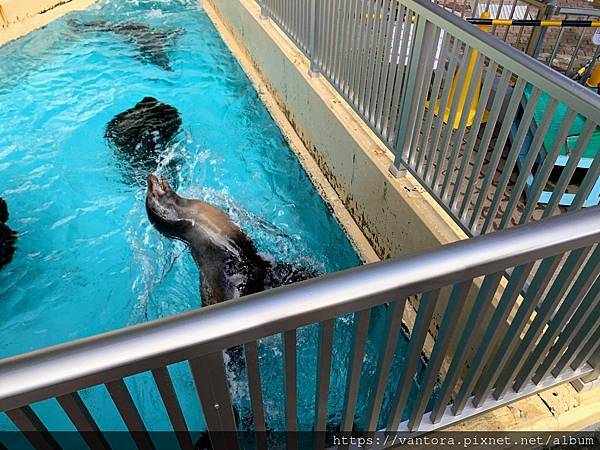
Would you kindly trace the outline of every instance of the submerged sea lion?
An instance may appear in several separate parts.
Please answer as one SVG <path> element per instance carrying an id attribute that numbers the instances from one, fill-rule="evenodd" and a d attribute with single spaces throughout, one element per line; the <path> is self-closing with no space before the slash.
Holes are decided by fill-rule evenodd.
<path id="1" fill-rule="evenodd" d="M 182 121 L 177 109 L 152 97 L 146 97 L 132 108 L 117 115 L 106 125 L 105 138 L 114 147 L 118 157 L 126 161 L 124 169 L 130 181 L 144 177 L 148 172 L 156 170 L 161 155 L 168 145 L 179 131 Z"/>
<path id="2" fill-rule="evenodd" d="M 315 277 L 319 275 L 316 271 L 286 263 L 275 263 L 268 261 L 259 255 L 253 242 L 243 231 L 225 212 L 203 201 L 184 198 L 176 194 L 165 179 L 160 179 L 151 174 L 148 178 L 146 205 L 148 217 L 157 230 L 167 237 L 183 241 L 190 247 L 192 255 L 199 269 L 201 278 L 201 297 L 204 305 L 210 305 L 275 287 Z"/>
<path id="3" fill-rule="evenodd" d="M 138 59 L 147 64 L 154 64 L 168 71 L 172 71 L 169 54 L 182 31 L 178 29 L 155 29 L 146 24 L 133 22 L 113 23 L 108 21 L 102 20 L 87 22 L 82 22 L 72 19 L 67 22 L 73 29 L 91 31 L 112 32 L 134 46 L 139 53 Z"/>
<path id="4" fill-rule="evenodd" d="M 6 223 L 9 217 L 8 208 L 6 202 L 0 197 L 0 268 L 11 261 L 15 251 L 16 233 L 7 226 Z"/>

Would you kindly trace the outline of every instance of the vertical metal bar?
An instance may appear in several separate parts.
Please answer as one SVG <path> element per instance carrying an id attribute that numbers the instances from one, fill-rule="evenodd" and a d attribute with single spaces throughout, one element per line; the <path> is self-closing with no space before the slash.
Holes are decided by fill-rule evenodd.
<path id="1" fill-rule="evenodd" d="M 521 25 L 519 33 L 517 37 L 517 48 L 520 48 L 521 44 L 521 38 L 525 27 Z M 529 14 L 530 7 L 529 3 L 526 7 L 525 13 L 524 14 L 524 18 L 527 18 Z"/>
<path id="2" fill-rule="evenodd" d="M 552 374 L 555 378 L 563 371 L 565 367 L 569 367 L 575 359 L 577 355 L 581 353 L 585 347 L 590 342 L 600 343 L 600 311 L 597 307 L 596 310 L 583 324 L 573 339 L 566 352 L 561 357 L 552 370 Z"/>
<path id="3" fill-rule="evenodd" d="M 345 28 L 344 37 L 344 49 L 341 67 L 341 72 L 339 82 L 339 89 L 345 96 L 349 78 L 349 72 L 351 64 L 353 47 L 352 46 L 352 39 L 353 37 L 352 32 L 357 19 L 356 14 L 357 3 L 356 0 L 347 0 L 347 8 L 348 20 Z"/>
<path id="4" fill-rule="evenodd" d="M 540 265 L 532 281 L 525 294 L 521 304 L 500 344 L 496 353 L 498 356 L 491 362 L 486 371 L 480 378 L 478 390 L 475 396 L 477 401 L 486 396 L 496 381 L 511 354 L 520 341 L 520 336 L 546 288 L 554 276 L 556 270 L 562 259 L 562 255 L 544 259 Z"/>
<path id="5" fill-rule="evenodd" d="M 160 394 L 177 439 L 182 450 L 193 449 L 194 446 L 178 399 L 169 373 L 167 367 L 160 367 L 152 370 L 152 374 Z"/>
<path id="6" fill-rule="evenodd" d="M 480 128 L 484 118 L 484 114 L 487 108 L 488 99 L 495 79 L 496 79 L 497 63 L 490 60 L 486 73 L 477 106 L 475 115 L 469 131 L 467 146 L 464 148 L 460 170 L 457 176 L 451 197 L 448 204 L 451 209 L 456 209 L 460 192 L 461 186 L 466 175 L 466 171 L 470 161 Z M 463 134 L 456 137 L 453 152 L 459 152 L 464 134 L 463 128 L 459 127 Z"/>
<path id="7" fill-rule="evenodd" d="M 400 49 L 400 54 L 398 59 L 394 58 L 397 62 L 397 72 L 390 112 L 388 120 L 384 125 L 382 133 L 386 138 L 392 134 L 397 135 L 397 120 L 399 112 L 401 95 L 406 92 L 403 88 L 407 69 L 406 65 L 408 45 L 413 32 L 413 26 L 412 22 L 413 12 L 409 9 L 403 6 L 403 13 L 404 13 L 402 29 L 402 41 Z"/>
<path id="8" fill-rule="evenodd" d="M 510 199 L 500 222 L 499 228 L 503 229 L 507 228 L 519 202 L 527 181 L 531 175 L 534 164 L 537 159 L 543 144 L 543 142 L 553 118 L 558 102 L 556 99 L 552 99 L 546 107 L 544 114 L 533 138 L 531 145 L 527 151 L 527 155 L 522 165 L 519 169 L 519 175 L 511 191 Z"/>
<path id="9" fill-rule="evenodd" d="M 556 341 L 552 346 L 547 356 L 536 371 L 532 381 L 536 384 L 546 377 L 557 364 L 560 359 L 570 346 L 576 346 L 578 343 L 572 344 L 574 338 L 579 331 L 584 329 L 590 336 L 600 323 L 600 307 L 598 307 L 600 300 L 600 279 L 597 279 L 595 284 L 588 292 L 585 298 L 578 309 L 568 321 L 564 329 Z"/>
<path id="10" fill-rule="evenodd" d="M 354 19 L 354 23 L 350 35 L 351 41 L 350 45 L 351 49 L 347 75 L 347 82 L 345 91 L 346 98 L 349 103 L 351 103 L 355 88 L 355 77 L 357 61 L 360 51 L 359 46 L 360 30 L 363 14 L 363 10 L 366 3 L 359 0 L 355 0 Z"/>
<path id="11" fill-rule="evenodd" d="M 538 201 L 550 175 L 560 151 L 567 137 L 573 122 L 577 115 L 574 110 L 569 109 L 566 113 L 564 117 L 551 149 L 545 156 L 544 160 L 541 166 L 536 172 L 531 188 L 529 189 L 528 198 L 526 205 L 519 221 L 519 224 L 523 224 L 529 221 L 538 204 Z"/>
<path id="12" fill-rule="evenodd" d="M 578 249 L 571 252 L 562 266 L 559 273 L 545 297 L 541 306 L 538 308 L 536 316 L 531 323 L 526 333 L 498 378 L 495 388 L 494 397 L 500 400 L 507 392 L 515 374 L 518 372 L 525 362 L 526 355 L 530 353 L 538 337 L 546 323 L 549 320 L 577 272 L 579 268 L 584 262 L 592 249 L 588 248 L 586 249 Z M 543 265 L 548 263 L 544 262 Z"/>
<path id="13" fill-rule="evenodd" d="M 600 174 L 600 156 L 595 156 L 591 165 L 588 169 L 584 179 L 580 184 L 579 188 L 569 208 L 570 211 L 574 211 L 579 209 L 584 206 L 584 204 L 588 203 L 588 197 L 598 181 Z M 596 204 L 594 199 L 591 199 L 589 206 L 595 206 Z"/>
<path id="14" fill-rule="evenodd" d="M 110 450 L 110 446 L 84 403 L 76 391 L 56 398 L 58 402 L 77 430 L 91 449 L 99 449 Z"/>
<path id="15" fill-rule="evenodd" d="M 567 68 L 566 71 L 567 73 L 571 71 L 574 63 L 580 50 L 583 39 L 587 30 L 586 28 L 581 28 L 580 35 L 574 50 L 572 51 L 571 55 L 572 55 Z M 589 21 L 589 16 L 588 19 Z"/>
<path id="16" fill-rule="evenodd" d="M 374 75 L 371 86 L 372 86 L 368 100 L 368 105 L 366 109 L 368 112 L 368 120 L 373 125 L 375 124 L 376 116 L 377 101 L 381 96 L 382 82 L 387 72 L 384 65 L 389 59 L 389 51 L 388 40 L 390 36 L 389 24 L 391 19 L 388 17 L 391 6 L 390 0 L 383 0 L 380 21 L 379 37 L 377 42 L 376 49 L 378 50 L 375 62 L 375 68 Z"/>
<path id="17" fill-rule="evenodd" d="M 415 124 L 413 132 L 414 140 L 409 153 L 407 164 L 415 170 L 417 170 L 417 166 L 416 161 L 422 158 L 422 152 L 419 146 L 419 140 L 424 122 L 425 110 L 427 107 L 427 100 L 431 86 L 433 71 L 433 67 L 435 62 L 437 46 L 439 45 L 440 35 L 442 30 L 438 27 L 434 26 L 435 30 L 432 40 L 433 47 L 428 54 L 423 72 L 423 80 L 421 84 L 421 89 L 419 95 L 419 100 L 415 117 Z"/>
<path id="18" fill-rule="evenodd" d="M 570 155 L 567 164 L 563 169 L 561 174 L 548 203 L 543 213 L 542 218 L 550 217 L 556 210 L 581 158 L 585 150 L 589 144 L 590 140 L 595 129 L 596 125 L 593 121 L 588 119 L 585 123 L 584 127 L 578 139 L 572 154 Z"/>
<path id="19" fill-rule="evenodd" d="M 432 423 L 438 423 L 447 407 L 454 389 L 469 355 L 469 350 L 475 343 L 482 325 L 488 322 L 492 309 L 492 300 L 503 277 L 502 272 L 486 275 L 468 318 L 466 324 L 441 387 L 438 393 L 438 397 L 433 407 L 430 417 Z"/>
<path id="20" fill-rule="evenodd" d="M 514 0 L 511 10 L 509 14 L 509 19 L 513 19 L 517 4 L 517 0 Z M 508 34 L 510 29 L 511 28 L 507 26 L 505 30 L 504 36 L 503 36 L 502 40 L 505 41 L 507 40 Z M 516 44 L 518 45 L 518 41 Z"/>
<path id="21" fill-rule="evenodd" d="M 59 450 L 62 448 L 35 413 L 30 406 L 25 406 L 4 412 L 14 424 L 24 435 L 36 450 Z"/>
<path id="22" fill-rule="evenodd" d="M 380 83 L 378 93 L 378 98 L 373 106 L 374 112 L 371 118 L 371 122 L 378 131 L 381 131 L 381 122 L 385 102 L 390 96 L 385 94 L 389 91 L 390 84 L 393 84 L 393 75 L 396 71 L 392 71 L 395 65 L 393 62 L 394 47 L 398 39 L 399 32 L 395 31 L 396 25 L 396 16 L 399 3 L 394 0 L 391 3 L 387 17 L 387 27 L 386 38 L 383 43 L 385 50 L 382 65 L 382 70 L 380 78 Z"/>
<path id="23" fill-rule="evenodd" d="M 526 137 L 529 132 L 532 119 L 542 92 L 539 88 L 533 87 L 528 101 L 520 121 L 515 138 L 508 154 L 502 170 L 502 174 L 494 192 L 493 200 L 490 206 L 481 231 L 483 234 L 489 232 L 493 226 L 494 220 L 498 212 L 502 198 L 507 187 L 521 150 Z"/>
<path id="24" fill-rule="evenodd" d="M 434 26 L 424 18 L 419 16 L 415 25 L 416 29 L 415 34 L 413 38 L 409 64 L 409 72 L 406 85 L 406 92 L 411 94 L 403 96 L 402 107 L 397 137 L 395 141 L 395 155 L 394 166 L 399 169 L 402 162 L 408 160 L 404 158 L 405 153 L 409 154 L 411 150 L 415 136 L 413 134 L 419 102 L 425 100 L 420 98 L 420 94 L 423 84 L 423 79 L 422 72 L 427 65 L 427 61 L 432 50 L 432 38 L 434 34 Z"/>
<path id="25" fill-rule="evenodd" d="M 267 450 L 265 418 L 262 393 L 262 385 L 261 381 L 259 363 L 257 342 L 253 341 L 244 345 L 244 350 L 248 375 L 248 382 L 252 407 L 253 413 L 253 419 L 256 432 L 257 442 L 257 446 L 259 450 Z"/>
<path id="26" fill-rule="evenodd" d="M 462 223 L 466 223 L 472 198 L 474 194 L 480 171 L 481 171 L 488 149 L 502 106 L 512 74 L 507 68 L 504 68 L 499 84 L 496 90 L 494 98 L 489 114 L 488 121 L 485 127 L 483 135 L 477 150 L 477 157 L 469 176 L 469 181 L 459 211 L 459 217 Z M 473 141 L 476 141 L 476 135 L 473 135 Z"/>
<path id="27" fill-rule="evenodd" d="M 375 5 L 377 0 L 368 1 L 367 14 L 365 22 L 365 28 L 361 31 L 364 33 L 363 42 L 363 50 L 359 66 L 360 72 L 357 81 L 357 94 L 354 100 L 355 105 L 358 111 L 362 114 L 362 99 L 365 88 L 367 74 L 370 68 L 369 65 L 370 57 L 372 49 L 372 44 L 374 29 L 371 29 L 371 25 L 374 21 L 372 18 L 374 17 Z"/>
<path id="28" fill-rule="evenodd" d="M 369 12 L 367 22 L 367 30 L 365 55 L 362 63 L 361 82 L 359 85 L 359 94 L 357 102 L 357 109 L 363 118 L 365 117 L 367 112 L 364 107 L 367 93 L 369 89 L 369 79 L 372 79 L 374 69 L 373 65 L 375 58 L 376 49 L 374 43 L 377 37 L 378 24 L 381 22 L 377 20 L 378 12 L 378 7 L 380 0 L 373 0 L 369 2 Z"/>
<path id="29" fill-rule="evenodd" d="M 333 344 L 334 323 L 334 319 L 330 319 L 320 323 L 319 334 L 319 342 L 317 368 L 317 385 L 315 403 L 315 425 L 314 430 L 316 434 L 315 439 L 315 450 L 322 450 L 325 446 L 325 434 L 327 422 L 328 398 L 330 379 Z"/>
<path id="30" fill-rule="evenodd" d="M 590 338 L 581 351 L 573 360 L 570 364 L 570 366 L 574 371 L 590 359 L 596 352 L 600 351 L 600 341 L 598 340 L 599 334 L 597 333 Z"/>
<path id="31" fill-rule="evenodd" d="M 358 397 L 360 377 L 363 364 L 365 349 L 368 333 L 369 322 L 371 313 L 370 308 L 353 314 L 354 315 L 353 338 L 350 356 L 342 416 L 340 431 L 350 433 L 352 432 L 357 399 Z"/>
<path id="32" fill-rule="evenodd" d="M 141 450 L 154 449 L 154 446 L 135 404 L 124 381 L 120 379 L 105 384 L 106 387 L 118 411 L 137 446 Z"/>
<path id="33" fill-rule="evenodd" d="M 360 11 L 360 15 L 358 19 L 356 28 L 355 30 L 356 36 L 354 40 L 355 46 L 355 53 L 351 76 L 350 89 L 348 96 L 349 101 L 354 104 L 356 104 L 356 99 L 359 81 L 360 68 L 360 62 L 362 58 L 363 48 L 363 35 L 365 34 L 363 28 L 366 18 L 365 18 L 367 2 L 361 1 L 363 2 L 359 2 L 361 6 Z"/>
<path id="34" fill-rule="evenodd" d="M 339 0 L 338 3 L 340 5 L 337 12 L 338 16 L 336 31 L 335 53 L 334 58 L 331 80 L 333 84 L 339 86 L 340 82 L 341 64 L 345 48 L 344 47 L 344 43 L 345 31 L 348 20 L 347 19 L 347 6 L 348 0 Z"/>
<path id="35" fill-rule="evenodd" d="M 198 396 L 201 404 L 211 443 L 213 448 L 218 449 L 239 450 L 239 445 L 236 433 L 237 429 L 227 381 L 222 351 L 219 351 L 188 360 L 191 369 Z"/>
<path id="36" fill-rule="evenodd" d="M 559 34 L 556 40 L 553 48 L 549 56 L 547 61 L 547 65 L 551 67 L 554 60 L 559 47 L 566 28 L 562 27 L 559 32 Z M 566 15 L 564 20 L 568 20 L 570 16 Z"/>
<path id="37" fill-rule="evenodd" d="M 586 265 L 578 277 L 558 310 L 548 325 L 548 327 L 538 343 L 517 375 L 513 384 L 513 388 L 517 393 L 526 382 L 530 380 L 534 372 L 539 366 L 542 359 L 557 336 L 589 290 L 593 290 L 592 297 L 598 294 L 598 289 L 600 289 L 600 282 L 593 283 L 600 273 L 600 265 L 597 260 L 592 259 Z"/>
<path id="38" fill-rule="evenodd" d="M 445 58 L 451 37 L 449 33 L 445 32 L 442 42 L 439 59 L 435 71 L 435 76 L 434 83 L 429 96 L 429 101 L 427 115 L 425 120 L 421 137 L 418 147 L 420 151 L 415 165 L 418 174 L 422 176 L 425 171 L 425 159 L 424 157 L 432 129 L 433 120 L 435 113 L 435 107 L 439 94 L 441 86 L 446 74 Z M 427 164 L 432 163 L 428 156 Z"/>
<path id="39" fill-rule="evenodd" d="M 485 58 L 482 54 L 477 54 L 475 63 L 473 73 L 469 82 L 465 99 L 461 112 L 460 119 L 458 126 L 452 137 L 451 150 L 445 178 L 440 193 L 442 200 L 447 203 L 450 192 L 450 187 L 452 183 L 454 169 L 456 165 L 462 144 L 463 137 L 466 130 L 472 104 L 474 100 L 479 101 L 475 99 L 475 94 L 481 83 L 481 75 Z M 451 114 L 447 122 L 448 134 L 452 134 L 452 130 L 454 126 L 455 115 Z M 460 98 L 462 93 L 457 89 L 455 92 L 455 97 Z"/>
<path id="40" fill-rule="evenodd" d="M 381 72 L 383 61 L 385 30 L 386 29 L 384 20 L 387 16 L 389 5 L 389 0 L 380 0 L 381 4 L 377 19 L 377 33 L 374 38 L 373 43 L 373 59 L 371 62 L 371 68 L 365 92 L 364 107 L 365 116 L 371 123 L 373 115 L 373 111 L 375 107 L 375 100 L 377 97 L 377 90 L 382 73 Z"/>
<path id="41" fill-rule="evenodd" d="M 331 4 L 331 20 L 329 25 L 330 31 L 328 43 L 329 53 L 328 57 L 329 65 L 327 75 L 330 80 L 334 80 L 335 74 L 335 63 L 339 49 L 339 30 L 338 32 L 340 17 L 340 6 L 341 0 L 328 0 Z"/>
<path id="42" fill-rule="evenodd" d="M 438 376 L 440 368 L 455 334 L 457 327 L 457 322 L 463 310 L 468 293 L 473 281 L 471 280 L 461 283 L 454 286 L 444 315 L 441 324 L 431 356 L 428 362 L 421 386 L 417 395 L 417 399 L 412 407 L 408 423 L 408 427 L 410 431 L 418 429 L 425 411 L 425 409 L 432 395 L 435 382 Z"/>
<path id="43" fill-rule="evenodd" d="M 392 413 L 388 420 L 387 429 L 393 431 L 398 429 L 414 377 L 422 351 L 425 339 L 429 331 L 429 327 L 439 296 L 439 290 L 435 290 L 422 295 L 420 301 L 418 313 L 411 334 L 411 336 L 401 371 L 401 375 L 392 404 Z"/>
<path id="44" fill-rule="evenodd" d="M 534 264 L 535 263 L 527 263 L 515 268 L 488 325 L 484 335 L 478 348 L 472 364 L 466 376 L 452 408 L 452 412 L 456 415 L 461 414 L 475 386 L 484 367 L 489 361 L 493 348 L 493 343 L 496 339 L 514 305 L 516 298 L 520 293 Z"/>
<path id="45" fill-rule="evenodd" d="M 398 59 L 402 41 L 401 36 L 401 30 L 404 18 L 405 7 L 401 3 L 395 15 L 400 19 L 396 20 L 393 16 L 393 31 L 392 48 L 390 56 L 385 62 L 389 62 L 388 75 L 385 98 L 378 127 L 388 143 L 389 142 L 387 130 L 394 96 L 395 89 L 400 89 L 399 81 L 404 69 L 404 63 L 400 64 Z"/>
<path id="46" fill-rule="evenodd" d="M 477 199 L 469 224 L 469 228 L 474 232 L 476 231 L 478 222 L 489 190 L 491 186 L 501 157 L 511 128 L 517 112 L 523 93 L 526 83 L 525 79 L 519 78 L 516 83 L 507 108 L 502 120 L 502 125 L 499 132 L 496 143 L 489 162 L 486 172 L 487 172 L 482 184 L 480 193 Z"/>
<path id="47" fill-rule="evenodd" d="M 459 54 L 462 43 L 459 39 L 454 38 L 454 40 L 442 91 L 442 95 L 438 103 L 437 99 L 431 97 L 429 107 L 437 110 L 437 114 L 434 113 L 435 117 L 435 125 L 430 143 L 426 148 L 428 157 L 423 177 L 425 183 L 431 187 L 432 178 L 434 171 L 435 161 L 435 156 L 438 151 L 438 146 L 444 119 L 445 112 L 450 98 L 450 94 L 452 90 L 453 80 L 456 73 L 456 68 L 458 64 Z M 422 152 L 426 149 L 422 147 Z"/>
<path id="48" fill-rule="evenodd" d="M 474 50 L 470 48 L 465 44 L 463 54 L 463 60 L 461 66 L 457 70 L 456 74 L 459 78 L 456 80 L 456 84 L 452 83 L 455 87 L 454 93 L 450 107 L 449 115 L 444 128 L 444 135 L 439 149 L 436 167 L 430 186 L 435 192 L 442 193 L 438 188 L 440 175 L 443 171 L 447 156 L 451 138 L 454 130 L 454 124 L 458 110 L 461 97 L 464 90 L 468 75 L 469 61 Z M 454 165 L 457 155 L 452 156 L 447 167 L 445 182 L 452 177 Z M 478 71 L 474 71 L 472 77 L 476 79 L 474 83 L 471 83 L 474 92 L 475 85 L 479 83 Z M 471 103 L 466 101 L 462 108 L 467 107 L 466 118 L 468 118 Z M 445 117 L 445 110 L 439 110 L 438 113 L 442 119 Z"/>
<path id="49" fill-rule="evenodd" d="M 317 56 L 316 51 L 317 35 L 316 35 L 318 27 L 317 26 L 317 0 L 309 0 L 310 4 L 309 15 L 310 19 L 309 22 L 309 41 L 308 43 L 310 59 L 310 69 L 309 74 L 312 76 L 317 76 L 319 72 L 317 64 Z"/>
<path id="50" fill-rule="evenodd" d="M 372 431 L 377 429 L 378 421 L 383 401 L 388 378 L 399 334 L 401 330 L 402 318 L 406 302 L 406 299 L 396 301 L 392 302 L 389 306 L 384 335 L 385 337 L 385 343 L 378 358 L 376 371 L 373 377 L 375 381 L 375 387 L 370 396 L 366 414 L 367 422 L 366 429 Z"/>
<path id="51" fill-rule="evenodd" d="M 297 441 L 296 437 L 297 425 L 297 360 L 296 337 L 296 329 L 283 332 L 284 379 L 285 393 L 285 411 L 287 438 L 287 445 L 288 449 L 293 450 L 297 449 Z"/>

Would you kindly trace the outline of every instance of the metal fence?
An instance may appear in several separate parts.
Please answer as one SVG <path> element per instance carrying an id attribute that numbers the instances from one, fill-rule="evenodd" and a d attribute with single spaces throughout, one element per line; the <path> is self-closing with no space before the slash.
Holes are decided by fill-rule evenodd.
<path id="1" fill-rule="evenodd" d="M 488 32 L 515 48 L 519 49 L 549 66 L 571 78 L 577 78 L 584 83 L 600 54 L 600 47 L 591 42 L 596 28 L 553 27 L 549 28 L 514 26 L 493 26 Z M 559 5 L 554 1 L 545 2 L 534 0 L 474 0 L 471 5 L 466 1 L 458 11 L 455 2 L 448 4 L 448 0 L 439 0 L 438 4 L 460 17 L 480 17 L 486 10 L 493 19 L 527 19 L 544 20 L 549 19 L 572 20 L 598 20 L 600 16 L 600 9 L 591 7 L 587 8 L 575 8 Z M 577 77 L 578 71 L 586 66 L 590 66 L 588 71 L 584 72 L 583 77 Z"/>
<path id="2" fill-rule="evenodd" d="M 54 398 L 91 448 L 110 448 L 106 438 L 79 392 L 91 386 L 104 385 L 139 449 L 153 448 L 153 442 L 124 378 L 151 371 L 156 385 L 144 385 L 145 396 L 157 389 L 182 449 L 191 449 L 193 441 L 168 369 L 174 363 L 188 361 L 202 410 L 214 449 L 239 449 L 236 433 L 220 433 L 242 427 L 235 420 L 236 399 L 229 386 L 223 350 L 243 344 L 245 364 L 239 366 L 246 372 L 251 401 L 251 416 L 259 449 L 267 447 L 266 423 L 270 420 L 262 398 L 273 386 L 272 378 L 262 379 L 257 349 L 262 339 L 274 334 L 282 335 L 282 353 L 269 352 L 283 366 L 284 386 L 285 430 L 297 431 L 298 389 L 314 373 L 317 379 L 314 407 L 315 450 L 326 447 L 326 428 L 339 429 L 341 435 L 359 431 L 354 424 L 360 422 L 365 430 L 374 430 L 380 422 L 388 430 L 429 430 L 440 428 L 561 383 L 597 372 L 600 324 L 600 247 L 600 208 L 596 207 L 441 247 L 415 256 L 373 264 L 106 334 L 0 361 L 0 407 L 36 448 L 57 448 L 60 444 L 35 411 L 37 401 Z M 393 379 L 390 371 L 408 298 L 418 296 L 418 311 L 399 374 Z M 297 364 L 298 334 L 302 327 L 318 323 L 317 366 Z M 350 314 L 352 334 L 347 368 L 332 360 L 335 323 Z M 432 317 L 446 288 L 451 289 L 433 348 L 427 353 L 424 344 Z M 373 309 L 387 302 L 384 331 L 380 345 L 367 345 Z M 343 406 L 334 425 L 330 421 L 328 398 L 335 386 L 343 392 Z M 366 382 L 372 388 L 361 392 L 359 385 L 368 351 L 378 363 Z M 332 367 L 345 372 L 345 385 L 330 384 Z M 425 371 L 420 374 L 418 385 L 412 386 L 422 354 L 426 356 Z M 406 408 L 410 387 L 417 388 L 412 407 Z M 288 448 L 295 448 L 296 434 L 288 434 Z M 509 267 L 515 268 L 509 281 L 503 275 Z M 381 417 L 383 403 L 391 405 L 385 417 Z M 475 290 L 474 303 L 467 302 L 468 292 Z M 468 318 L 465 326 L 457 327 L 460 318 Z M 527 276 L 534 280 L 526 287 Z"/>
<path id="3" fill-rule="evenodd" d="M 313 12 L 302 35 L 309 37 L 301 43 L 311 61 L 312 72 L 320 71 L 396 156 L 394 163 L 396 171 L 409 170 L 469 235 L 475 235 L 549 216 L 568 209 L 573 210 L 600 203 L 600 158 L 596 157 L 600 117 L 600 97 L 524 54 L 465 22 L 454 14 L 426 0 L 306 0 L 307 10 Z"/>

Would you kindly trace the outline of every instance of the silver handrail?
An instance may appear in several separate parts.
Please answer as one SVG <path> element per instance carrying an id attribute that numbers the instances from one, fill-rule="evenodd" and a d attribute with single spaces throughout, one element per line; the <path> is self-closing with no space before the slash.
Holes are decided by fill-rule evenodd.
<path id="1" fill-rule="evenodd" d="M 534 261 L 597 244 L 600 240 L 600 206 L 452 244 L 404 258 L 389 260 L 325 276 L 320 278 L 257 294 L 221 304 L 6 359 L 0 361 L 0 411 L 14 410 L 48 398 L 61 397 L 88 387 L 104 383 L 109 385 L 125 377 L 185 360 L 197 359 L 231 347 L 317 322 L 325 322 L 351 312 L 363 311 L 379 304 L 425 292 L 432 292 L 449 285 L 461 285 L 483 275 L 502 272 L 508 267 L 521 267 Z"/>

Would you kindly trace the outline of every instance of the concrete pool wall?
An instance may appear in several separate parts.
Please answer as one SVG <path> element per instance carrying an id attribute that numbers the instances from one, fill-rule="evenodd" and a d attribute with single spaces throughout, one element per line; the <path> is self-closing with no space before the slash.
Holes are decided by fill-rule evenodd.
<path id="1" fill-rule="evenodd" d="M 0 0 L 0 45 L 20 37 L 35 29 L 40 28 L 71 11 L 84 9 L 95 3 L 96 0 Z"/>

